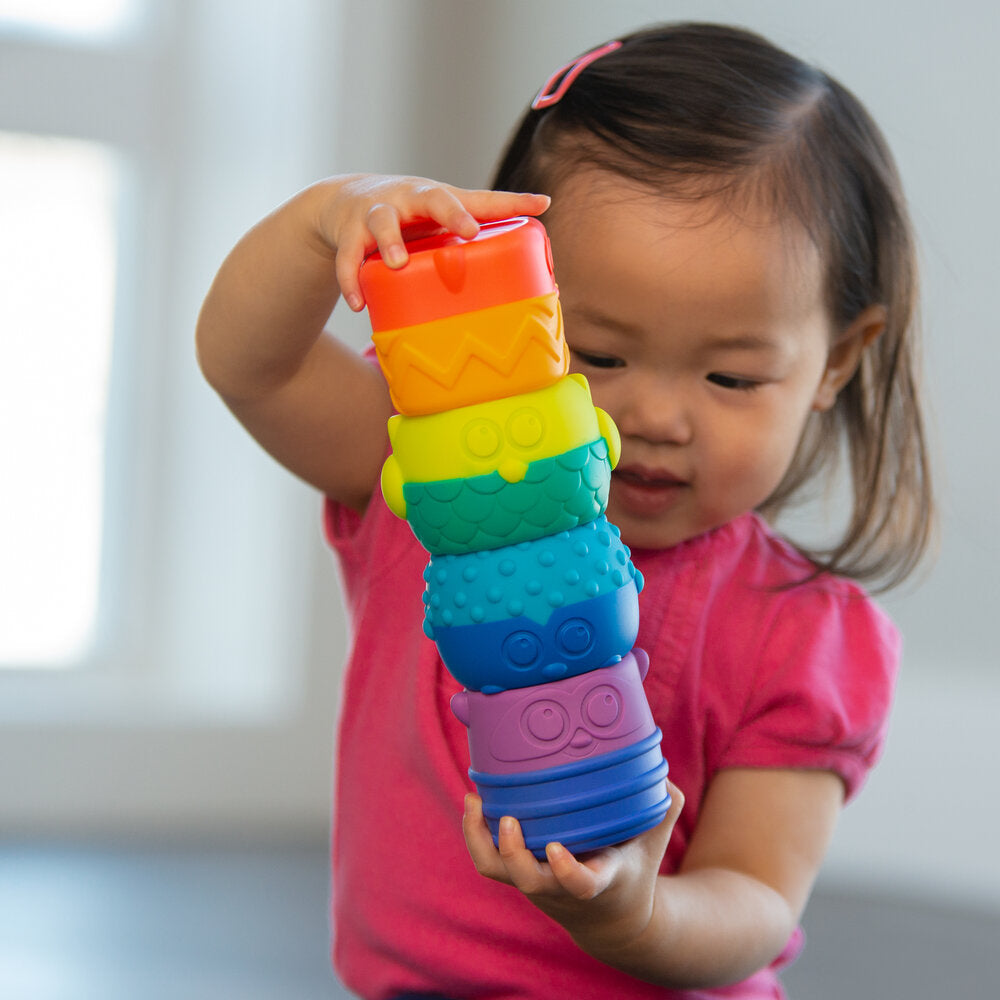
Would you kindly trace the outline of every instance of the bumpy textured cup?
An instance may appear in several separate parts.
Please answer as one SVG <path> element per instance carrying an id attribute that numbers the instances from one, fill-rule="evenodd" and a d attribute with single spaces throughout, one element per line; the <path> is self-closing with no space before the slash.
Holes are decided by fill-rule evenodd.
<path id="1" fill-rule="evenodd" d="M 568 531 L 513 545 L 462 555 L 433 555 L 424 573 L 425 633 L 434 640 L 447 669 L 468 689 L 489 693 L 538 684 L 575 675 L 619 661 L 633 646 L 638 632 L 638 596 L 643 583 L 617 528 L 602 516 Z"/>
<path id="2" fill-rule="evenodd" d="M 434 631 L 446 627 L 505 620 L 524 616 L 543 624 L 555 609 L 612 592 L 641 576 L 631 562 L 630 551 L 620 538 L 620 530 L 602 515 L 590 522 L 540 539 L 462 555 L 433 555 L 424 570 L 426 620 Z"/>
<path id="3" fill-rule="evenodd" d="M 544 388 L 565 375 L 569 367 L 569 354 L 564 335 L 557 291 L 547 295 L 503 304 L 395 330 L 374 333 L 372 340 L 396 410 L 405 415 L 424 415 Z"/>
<path id="4" fill-rule="evenodd" d="M 392 416 L 387 425 L 393 452 L 383 465 L 381 483 L 384 499 L 397 516 L 406 517 L 403 487 L 406 483 L 468 478 L 497 472 L 508 483 L 524 480 L 531 462 L 567 452 L 602 437 L 607 442 L 612 469 L 620 457 L 620 437 L 612 419 L 601 409 L 594 406 L 587 380 L 580 374 L 570 374 L 545 389 L 420 417 Z"/>
<path id="5" fill-rule="evenodd" d="M 407 521 L 420 543 L 432 554 L 460 554 L 533 540 L 589 522 L 603 513 L 607 504 L 611 471 L 606 440 L 602 438 L 562 454 L 530 462 L 523 480 L 510 484 L 497 471 L 483 476 L 422 483 L 405 483 L 402 488 Z"/>

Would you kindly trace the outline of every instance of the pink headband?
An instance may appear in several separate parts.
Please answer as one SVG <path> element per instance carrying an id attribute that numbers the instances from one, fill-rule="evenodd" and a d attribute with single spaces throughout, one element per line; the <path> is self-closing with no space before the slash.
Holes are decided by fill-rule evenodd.
<path id="1" fill-rule="evenodd" d="M 563 66 L 549 77 L 531 104 L 531 110 L 539 110 L 547 108 L 559 102 L 579 74 L 589 65 L 603 56 L 621 47 L 622 41 L 614 40 L 588 52 Z"/>

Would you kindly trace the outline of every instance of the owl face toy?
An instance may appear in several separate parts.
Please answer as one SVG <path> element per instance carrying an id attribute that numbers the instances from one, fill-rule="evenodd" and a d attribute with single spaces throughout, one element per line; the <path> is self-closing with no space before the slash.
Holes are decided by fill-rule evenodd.
<path id="1" fill-rule="evenodd" d="M 586 524 L 532 541 L 468 554 L 433 556 L 424 572 L 425 634 L 434 640 L 449 671 L 467 688 L 488 693 L 549 682 L 616 663 L 631 649 L 638 633 L 638 595 L 644 584 L 616 527 L 602 515 Z"/>
<path id="2" fill-rule="evenodd" d="M 483 801 L 484 816 L 496 841 L 501 817 L 511 814 L 519 819 L 526 847 L 540 858 L 545 858 L 545 845 L 556 840 L 575 853 L 618 843 L 661 822 L 672 802 L 666 783 L 668 768 L 659 749 L 662 734 L 653 720 L 641 686 L 649 658 L 638 647 L 617 665 L 558 682 L 492 695 L 463 692 L 452 698 L 453 712 L 469 729 L 472 779 Z"/>
<path id="3" fill-rule="evenodd" d="M 454 714 L 469 728 L 471 766 L 475 771 L 496 774 L 511 774 L 568 764 L 630 746 L 657 731 L 641 685 L 648 668 L 648 655 L 637 647 L 617 664 L 563 680 L 489 695 L 466 690 L 454 696 L 451 703 Z"/>
<path id="4" fill-rule="evenodd" d="M 404 483 L 462 479 L 496 473 L 509 484 L 523 481 L 532 461 L 553 457 L 604 437 L 612 469 L 620 457 L 620 436 L 611 418 L 601 409 L 594 406 L 585 377 L 573 373 L 541 390 L 420 417 L 392 416 L 387 427 L 393 452 L 382 468 L 381 487 L 387 503 L 399 517 L 407 516 L 402 492 Z"/>

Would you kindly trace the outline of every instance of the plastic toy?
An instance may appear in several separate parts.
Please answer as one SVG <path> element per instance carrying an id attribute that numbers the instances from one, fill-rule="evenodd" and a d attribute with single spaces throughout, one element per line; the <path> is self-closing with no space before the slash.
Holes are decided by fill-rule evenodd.
<path id="1" fill-rule="evenodd" d="M 453 698 L 453 711 L 469 729 L 471 775 L 483 799 L 485 817 L 495 837 L 502 815 L 518 815 L 528 849 L 541 856 L 548 841 L 557 839 L 576 853 L 624 840 L 654 825 L 664 816 L 666 765 L 660 751 L 661 733 L 653 721 L 641 683 L 648 667 L 648 656 L 637 648 L 618 664 L 560 681 L 489 695 L 465 691 Z"/>
<path id="2" fill-rule="evenodd" d="M 432 554 L 474 552 L 535 539 L 587 523 L 606 510 L 611 469 L 607 442 L 603 438 L 554 456 L 529 463 L 521 480 L 509 483 L 498 471 L 475 477 L 424 482 L 404 482 L 394 474 L 383 475 L 382 489 L 388 505 L 408 522 L 421 544 Z"/>
<path id="3" fill-rule="evenodd" d="M 502 815 L 519 818 L 528 848 L 541 858 L 546 844 L 556 839 L 576 853 L 615 844 L 659 824 L 670 806 L 660 732 L 652 719 L 642 686 L 649 659 L 636 643 L 642 582 L 616 527 L 604 517 L 611 472 L 620 457 L 620 439 L 611 417 L 594 405 L 584 376 L 567 373 L 569 362 L 547 236 L 537 219 L 519 218 L 484 224 L 473 241 L 441 234 L 408 243 L 409 264 L 390 270 L 375 252 L 360 269 L 376 351 L 398 413 L 388 422 L 392 452 L 382 470 L 382 494 L 393 513 L 405 518 L 430 557 L 424 576 L 424 631 L 436 644 L 446 667 L 465 688 L 452 702 L 453 712 L 468 729 L 472 777 L 495 841 Z"/>
<path id="4" fill-rule="evenodd" d="M 601 517 L 564 532 L 501 548 L 460 555 L 432 556 L 425 573 L 425 633 L 435 641 L 447 668 L 465 687 L 489 693 L 555 680 L 618 662 L 633 647 L 638 631 L 638 594 L 643 584 L 615 527 Z"/>

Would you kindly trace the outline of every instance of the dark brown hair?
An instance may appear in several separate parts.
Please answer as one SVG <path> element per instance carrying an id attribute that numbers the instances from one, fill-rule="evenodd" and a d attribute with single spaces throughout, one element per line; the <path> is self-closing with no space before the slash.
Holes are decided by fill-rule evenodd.
<path id="1" fill-rule="evenodd" d="M 866 307 L 883 305 L 888 323 L 829 412 L 813 413 L 788 474 L 761 510 L 773 518 L 822 473 L 832 477 L 843 454 L 849 467 L 854 501 L 838 541 L 822 549 L 802 549 L 820 570 L 846 574 L 886 590 L 905 579 L 929 548 L 934 517 L 924 426 L 918 395 L 917 269 L 914 239 L 897 169 L 883 136 L 861 103 L 835 80 L 750 31 L 714 24 L 669 24 L 648 28 L 621 38 L 622 46 L 591 63 L 552 107 L 527 112 L 511 138 L 492 184 L 499 189 L 555 193 L 561 179 L 582 166 L 605 169 L 672 197 L 750 197 L 798 220 L 818 247 L 824 261 L 827 299 L 834 331 L 843 331 Z"/>

